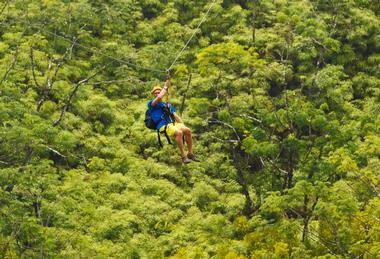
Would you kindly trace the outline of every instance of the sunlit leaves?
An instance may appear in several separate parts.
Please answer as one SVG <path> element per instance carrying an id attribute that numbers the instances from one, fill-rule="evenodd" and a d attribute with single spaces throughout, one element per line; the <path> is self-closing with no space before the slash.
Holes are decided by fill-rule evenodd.
<path id="1" fill-rule="evenodd" d="M 108 1 L 82 0 L 68 3 L 60 0 L 29 1 L 8 1 L 1 18 L 0 71 L 0 241 L 0 257 L 200 258 L 272 258 L 330 257 L 334 255 L 345 257 L 378 257 L 379 253 L 379 127 L 379 8 L 370 1 L 217 1 L 204 22 L 174 65 L 171 75 L 173 84 L 170 96 L 178 111 L 183 102 L 183 120 L 192 129 L 195 152 L 202 162 L 181 166 L 177 146 L 165 144 L 163 149 L 158 149 L 156 133 L 145 128 L 142 121 L 151 86 L 163 80 L 166 73 L 147 71 L 127 63 L 165 71 L 194 32 L 210 3 L 206 1 L 112 0 Z M 96 72 L 96 77 L 73 92 L 76 83 Z M 68 108 L 61 123 L 52 126 L 66 104 Z M 78 40 L 71 50 L 68 41 L 52 33 Z"/>

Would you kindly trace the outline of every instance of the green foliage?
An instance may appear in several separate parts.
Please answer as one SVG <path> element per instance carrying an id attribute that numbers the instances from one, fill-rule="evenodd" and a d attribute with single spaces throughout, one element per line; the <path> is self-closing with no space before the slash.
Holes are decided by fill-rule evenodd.
<path id="1" fill-rule="evenodd" d="M 379 63 L 380 8 L 376 1 L 333 0 L 329 1 L 236 1 L 232 0 L 216 1 L 203 23 L 197 28 L 210 5 L 210 1 L 158 0 L 90 0 L 69 1 L 57 0 L 13 0 L 0 3 L 0 256 L 4 258 L 324 258 L 380 258 L 380 174 L 380 80 Z M 170 99 L 192 131 L 195 151 L 202 162 L 181 165 L 176 144 L 158 148 L 156 132 L 144 128 L 143 118 L 151 87 L 164 80 L 164 71 L 170 66 L 194 32 L 194 36 L 171 69 Z"/>

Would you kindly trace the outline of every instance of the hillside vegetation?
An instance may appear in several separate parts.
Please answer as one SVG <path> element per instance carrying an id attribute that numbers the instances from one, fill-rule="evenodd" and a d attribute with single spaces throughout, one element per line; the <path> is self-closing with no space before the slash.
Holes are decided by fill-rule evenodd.
<path id="1" fill-rule="evenodd" d="M 0 258 L 380 258 L 380 2 L 368 0 L 218 0 L 214 1 L 160 0 L 0 0 Z M 170 100 L 193 133 L 196 153 L 202 162 L 182 165 L 177 146 L 166 144 L 159 149 L 156 132 L 146 128 L 143 122 L 151 87 L 165 81 L 165 70 L 170 68 L 171 81 Z M 186 49 L 179 52 L 195 32 Z"/>

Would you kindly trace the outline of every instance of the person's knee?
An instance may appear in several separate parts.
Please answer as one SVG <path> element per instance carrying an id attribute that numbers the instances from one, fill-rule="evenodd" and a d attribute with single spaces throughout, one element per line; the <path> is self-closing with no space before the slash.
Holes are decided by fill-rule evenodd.
<path id="1" fill-rule="evenodd" d="M 176 130 L 175 132 L 175 136 L 178 137 L 182 137 L 183 135 L 182 131 L 180 130 Z"/>
<path id="2" fill-rule="evenodd" d="M 191 133 L 191 132 L 190 128 L 186 127 L 185 126 L 182 130 L 185 135 L 190 135 Z"/>

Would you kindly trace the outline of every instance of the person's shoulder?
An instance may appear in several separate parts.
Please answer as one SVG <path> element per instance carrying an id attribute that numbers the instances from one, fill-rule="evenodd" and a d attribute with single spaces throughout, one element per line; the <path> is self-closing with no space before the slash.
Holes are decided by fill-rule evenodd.
<path id="1" fill-rule="evenodd" d="M 155 106 L 152 106 L 152 104 L 153 100 L 149 100 L 147 104 L 149 109 L 151 109 L 155 108 L 155 109 L 164 107 L 165 105 L 165 103 L 163 102 L 157 102 Z"/>

